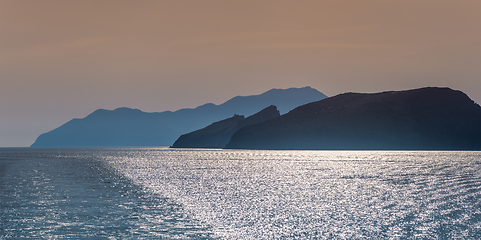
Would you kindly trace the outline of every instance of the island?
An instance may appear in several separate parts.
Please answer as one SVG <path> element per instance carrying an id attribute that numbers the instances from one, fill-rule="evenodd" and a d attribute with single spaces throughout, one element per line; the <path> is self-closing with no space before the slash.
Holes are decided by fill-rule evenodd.
<path id="1" fill-rule="evenodd" d="M 481 107 L 462 92 L 448 88 L 428 87 L 418 89 L 399 91 L 392 91 L 377 93 L 345 93 L 301 106 L 281 116 L 261 123 L 247 126 L 234 133 L 225 148 L 238 149 L 260 149 L 333 150 L 481 150 Z"/>
<path id="2" fill-rule="evenodd" d="M 144 112 L 138 109 L 122 107 L 114 110 L 99 109 L 83 118 L 76 118 L 71 120 L 59 127 L 48 132 L 41 134 L 30 147 L 99 147 L 122 146 L 171 146 L 178 137 L 182 135 L 204 127 L 213 122 L 230 117 L 235 114 L 249 116 L 271 105 L 275 105 L 281 113 L 285 113 L 300 105 L 326 98 L 327 96 L 312 87 L 301 87 L 303 88 L 273 89 L 258 95 L 242 96 L 234 97 L 219 105 L 211 103 L 204 104 L 194 108 L 181 109 L 176 111 L 152 112 Z"/>
<path id="3" fill-rule="evenodd" d="M 281 116 L 276 106 L 272 105 L 253 115 L 246 118 L 241 115 L 234 115 L 233 117 L 216 122 L 206 127 L 184 135 L 180 136 L 173 145 L 172 148 L 224 148 L 230 140 L 233 134 L 240 129 L 246 126 L 263 122 Z"/>

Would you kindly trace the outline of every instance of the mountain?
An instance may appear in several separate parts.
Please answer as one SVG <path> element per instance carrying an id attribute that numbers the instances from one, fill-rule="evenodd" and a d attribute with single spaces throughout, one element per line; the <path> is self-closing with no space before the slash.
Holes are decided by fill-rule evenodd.
<path id="1" fill-rule="evenodd" d="M 75 147 L 98 146 L 170 146 L 181 135 L 201 128 L 211 123 L 237 114 L 249 116 L 271 105 L 277 106 L 282 113 L 304 104 L 326 98 L 324 94 L 310 87 L 303 88 L 273 89 L 259 95 L 243 96 L 237 96 L 220 105 L 209 103 L 193 109 L 181 109 L 174 112 L 169 111 L 149 113 L 143 112 L 137 109 L 123 108 L 112 110 L 99 109 L 82 119 L 74 119 L 57 128 L 38 137 L 31 147 Z"/>
<path id="2" fill-rule="evenodd" d="M 465 93 L 447 88 L 439 88 L 429 87 L 414 90 L 385 92 L 372 94 L 354 93 L 346 93 L 301 106 L 280 117 L 258 124 L 245 127 L 236 132 L 232 137 L 226 148 L 260 149 L 325 149 L 380 150 L 481 150 L 481 107 L 475 103 Z"/>
<path id="3" fill-rule="evenodd" d="M 224 148 L 234 133 L 240 129 L 246 126 L 263 122 L 281 116 L 276 106 L 272 105 L 247 118 L 241 115 L 234 115 L 233 117 L 216 122 L 202 129 L 180 136 L 172 146 L 174 148 Z"/>

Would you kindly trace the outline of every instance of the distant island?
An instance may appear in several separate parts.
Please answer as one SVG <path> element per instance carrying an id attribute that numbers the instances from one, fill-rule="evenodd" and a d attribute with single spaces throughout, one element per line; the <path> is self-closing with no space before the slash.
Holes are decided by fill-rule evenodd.
<path id="1" fill-rule="evenodd" d="M 276 106 L 272 105 L 255 114 L 246 118 L 241 115 L 234 115 L 233 117 L 219 121 L 199 130 L 180 136 L 172 146 L 174 148 L 224 148 L 230 140 L 233 134 L 237 131 L 246 126 L 263 122 L 281 116 Z"/>
<path id="2" fill-rule="evenodd" d="M 481 107 L 462 92 L 446 88 L 429 87 L 402 91 L 392 91 L 377 93 L 346 93 L 328 98 L 318 91 L 309 87 L 304 88 L 274 89 L 259 95 L 235 97 L 220 105 L 206 104 L 193 109 L 182 109 L 174 112 L 146 113 L 137 109 L 119 108 L 112 111 L 100 109 L 82 119 L 74 119 L 56 129 L 39 136 L 32 147 L 77 147 L 100 146 L 171 146 L 175 148 L 217 148 L 240 149 L 305 150 L 481 150 Z"/>
<path id="3" fill-rule="evenodd" d="M 328 97 L 317 90 L 310 87 L 302 87 L 304 88 L 272 89 L 259 95 L 243 96 L 237 96 L 219 105 L 208 103 L 193 109 L 181 109 L 174 112 L 169 111 L 149 113 L 137 109 L 123 108 L 112 110 L 99 109 L 82 119 L 74 119 L 51 131 L 40 135 L 30 147 L 92 147 L 115 146 L 171 146 L 178 137 L 182 135 L 204 127 L 214 122 L 230 117 L 235 114 L 249 116 L 271 105 L 275 105 L 281 113 L 285 113 L 301 105 Z"/>
<path id="4" fill-rule="evenodd" d="M 362 93 L 346 93 L 301 106 L 279 117 L 257 124 L 247 126 L 234 133 L 226 148 L 241 149 L 278 149 L 333 150 L 481 150 L 481 107 L 462 92 L 446 88 L 427 87 L 419 89 L 403 91 L 394 91 L 370 94 Z"/>

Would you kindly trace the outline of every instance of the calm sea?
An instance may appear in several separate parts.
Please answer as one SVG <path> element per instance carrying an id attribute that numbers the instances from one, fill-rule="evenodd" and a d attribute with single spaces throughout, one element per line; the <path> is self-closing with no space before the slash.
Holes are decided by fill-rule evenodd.
<path id="1" fill-rule="evenodd" d="M 44 238 L 105 239 L 317 239 L 321 238 L 354 239 L 481 239 L 481 152 L 359 151 L 271 151 L 146 148 L 95 148 L 53 149 L 1 148 L 0 153 L 0 239 Z"/>

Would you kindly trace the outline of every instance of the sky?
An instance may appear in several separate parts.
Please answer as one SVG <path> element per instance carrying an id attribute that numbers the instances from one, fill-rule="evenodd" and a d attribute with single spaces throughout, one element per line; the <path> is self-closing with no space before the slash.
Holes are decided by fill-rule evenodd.
<path id="1" fill-rule="evenodd" d="M 210 102 L 219 104 L 235 96 L 259 94 L 273 88 L 282 88 L 312 86 L 330 97 L 345 92 L 373 92 L 410 89 L 428 86 L 450 87 L 464 92 L 476 102 L 481 104 L 481 1 L 477 0 L 370 0 L 356 1 L 334 0 L 180 0 L 162 1 L 84 0 L 80 1 L 48 0 L 37 1 L 15 0 L 0 0 L 0 147 L 19 147 L 31 145 L 39 134 L 52 130 L 73 118 L 82 118 L 99 108 L 110 109 L 121 107 L 137 108 L 147 112 L 155 112 L 191 108 Z"/>

